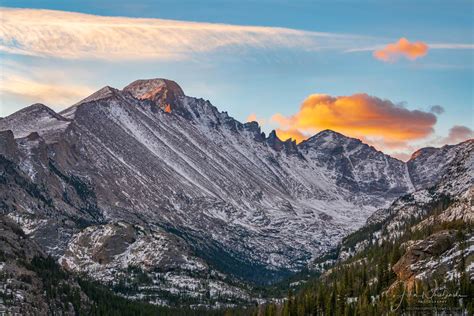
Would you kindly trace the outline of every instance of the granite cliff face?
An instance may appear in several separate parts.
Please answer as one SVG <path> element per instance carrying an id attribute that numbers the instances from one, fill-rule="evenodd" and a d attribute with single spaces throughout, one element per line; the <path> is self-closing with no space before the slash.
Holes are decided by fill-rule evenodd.
<path id="1" fill-rule="evenodd" d="M 86 273 L 99 280 L 118 282 L 130 267 L 139 267 L 151 275 L 158 299 L 160 291 L 176 292 L 183 290 L 183 284 L 206 280 L 199 291 L 197 286 L 186 290 L 190 296 L 226 296 L 239 300 L 248 299 L 247 293 L 231 283 L 238 279 L 260 283 L 271 283 L 306 266 L 310 261 L 334 246 L 345 236 L 363 225 L 368 217 L 378 209 L 384 209 L 400 196 L 437 185 L 449 173 L 455 172 L 454 159 L 472 165 L 472 142 L 424 153 L 406 163 L 390 157 L 359 141 L 331 131 L 323 131 L 298 145 L 291 140 L 281 141 L 273 131 L 267 138 L 256 122 L 241 123 L 204 100 L 186 96 L 177 83 L 166 79 L 137 80 L 121 90 L 106 87 L 60 113 L 56 113 L 43 105 L 35 104 L 0 120 L 0 177 L 1 211 L 19 223 L 25 232 L 67 269 Z M 457 158 L 458 148 L 464 148 L 465 156 Z"/>

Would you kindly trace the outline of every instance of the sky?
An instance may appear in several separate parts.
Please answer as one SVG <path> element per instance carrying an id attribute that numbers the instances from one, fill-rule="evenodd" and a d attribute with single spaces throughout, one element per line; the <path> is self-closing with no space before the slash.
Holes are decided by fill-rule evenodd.
<path id="1" fill-rule="evenodd" d="M 106 85 L 122 88 L 136 79 L 165 78 L 177 81 L 187 95 L 207 99 L 221 110 L 241 121 L 257 120 L 266 132 L 276 129 L 281 138 L 293 138 L 299 142 L 324 129 L 332 129 L 352 137 L 356 137 L 391 155 L 406 160 L 419 147 L 452 144 L 474 137 L 474 47 L 474 1 L 304 1 L 254 0 L 156 1 L 146 0 L 19 1 L 1 0 L 0 5 L 0 116 L 6 116 L 30 104 L 40 102 L 59 112 Z"/>

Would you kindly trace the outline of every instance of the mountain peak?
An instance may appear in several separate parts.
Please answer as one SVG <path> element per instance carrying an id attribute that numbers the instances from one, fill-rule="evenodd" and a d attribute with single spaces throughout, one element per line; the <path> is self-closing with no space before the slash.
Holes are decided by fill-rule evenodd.
<path id="1" fill-rule="evenodd" d="M 160 104 L 170 104 L 174 103 L 180 97 L 184 96 L 184 93 L 181 87 L 174 81 L 160 78 L 154 79 L 147 79 L 137 80 L 126 86 L 122 91 L 128 92 L 134 97 L 138 99 L 145 100 L 150 100 Z"/>
<path id="2" fill-rule="evenodd" d="M 303 148 L 311 147 L 315 146 L 317 147 L 323 145 L 327 146 L 331 146 L 344 143 L 351 141 L 355 141 L 360 142 L 360 140 L 346 136 L 340 133 L 336 132 L 332 130 L 326 129 L 318 133 L 298 144 L 298 147 Z"/>
<path id="3" fill-rule="evenodd" d="M 342 134 L 338 132 L 334 131 L 330 129 L 327 129 L 323 130 L 316 134 L 317 135 L 321 135 L 319 136 L 326 135 L 331 135 L 342 136 L 347 137 Z"/>
<path id="4" fill-rule="evenodd" d="M 109 86 L 105 86 L 84 99 L 78 102 L 76 105 L 83 103 L 100 100 L 103 99 L 110 97 L 117 93 L 119 90 Z"/>
<path id="5" fill-rule="evenodd" d="M 329 129 L 326 129 L 321 131 L 312 137 L 310 138 L 316 138 L 335 139 L 355 139 L 350 137 L 349 137 L 340 133 Z"/>
<path id="6" fill-rule="evenodd" d="M 21 113 L 32 113 L 30 114 L 38 113 L 36 114 L 42 113 L 46 113 L 52 116 L 55 116 L 56 114 L 57 113 L 47 106 L 41 103 L 35 103 L 18 111 L 12 114 L 11 116 L 20 114 Z"/>
<path id="7" fill-rule="evenodd" d="M 426 147 L 418 149 L 414 152 L 413 153 L 410 158 L 409 161 L 413 160 L 426 155 L 430 155 L 436 152 L 437 150 L 436 148 L 432 147 Z"/>
<path id="8" fill-rule="evenodd" d="M 70 121 L 42 103 L 35 103 L 12 114 L 4 118 L 0 119 L 0 130 L 11 130 L 14 134 L 16 138 L 22 138 L 27 136 L 33 132 L 37 132 L 42 136 L 46 134 L 50 134 L 55 130 L 64 128 L 68 125 Z"/>

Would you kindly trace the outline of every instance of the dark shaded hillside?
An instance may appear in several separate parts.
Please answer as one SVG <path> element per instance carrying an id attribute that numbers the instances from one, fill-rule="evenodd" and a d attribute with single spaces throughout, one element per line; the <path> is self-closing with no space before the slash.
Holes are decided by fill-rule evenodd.
<path id="1" fill-rule="evenodd" d="M 0 216 L 0 240 L 2 244 L 0 251 L 0 313 L 28 315 L 53 315 L 59 313 L 63 315 L 223 315 L 226 310 L 209 310 L 182 308 L 170 308 L 153 305 L 142 301 L 135 301 L 119 296 L 108 288 L 93 281 L 69 273 L 60 267 L 53 258 L 46 256 L 34 242 L 30 240 L 12 220 L 4 216 Z M 231 311 L 233 315 L 247 315 L 246 309 Z"/>

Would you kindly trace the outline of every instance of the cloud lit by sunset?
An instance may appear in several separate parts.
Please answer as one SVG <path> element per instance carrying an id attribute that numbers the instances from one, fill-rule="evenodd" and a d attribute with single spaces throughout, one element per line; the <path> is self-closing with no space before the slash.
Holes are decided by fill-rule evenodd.
<path id="1" fill-rule="evenodd" d="M 11 95 L 15 96 L 23 102 L 27 104 L 36 102 L 47 103 L 54 101 L 54 106 L 59 108 L 60 105 L 65 105 L 72 104 L 83 98 L 93 92 L 93 88 L 79 84 L 70 84 L 66 83 L 58 84 L 50 84 L 46 82 L 39 82 L 32 79 L 10 73 L 3 68 L 2 81 L 2 85 L 0 85 L 0 94 L 7 95 Z M 44 77 L 47 74 L 43 74 Z"/>
<path id="2" fill-rule="evenodd" d="M 373 53 L 374 57 L 380 60 L 387 62 L 393 62 L 397 60 L 401 57 L 404 57 L 410 60 L 414 60 L 421 57 L 425 56 L 428 52 L 428 45 L 420 41 L 416 42 L 410 42 L 405 38 L 400 38 L 398 42 L 386 45 L 383 49 L 377 50 Z"/>
<path id="3" fill-rule="evenodd" d="M 434 114 L 418 110 L 410 110 L 393 102 L 365 94 L 356 94 L 349 96 L 334 97 L 323 94 L 312 94 L 304 101 L 296 114 L 287 117 L 278 113 L 272 116 L 271 121 L 277 125 L 277 134 L 283 139 L 292 138 L 299 142 L 321 130 L 330 129 L 352 137 L 359 138 L 377 147 L 392 148 L 403 148 L 407 142 L 422 139 L 433 133 L 433 128 L 437 120 Z"/>
<path id="4" fill-rule="evenodd" d="M 278 128 L 276 131 L 278 137 L 283 140 L 291 139 L 296 141 L 298 143 L 308 138 L 308 136 L 304 134 L 297 129 L 295 128 L 285 129 Z"/>
<path id="5" fill-rule="evenodd" d="M 246 121 L 248 122 L 257 121 L 257 117 L 255 113 L 252 113 L 248 115 Z"/>
<path id="6" fill-rule="evenodd" d="M 255 113 L 252 113 L 248 115 L 246 119 L 246 122 L 250 122 L 254 121 L 259 123 L 258 124 L 261 126 L 264 126 L 266 123 L 266 119 L 258 117 L 257 116 Z"/>
<path id="7" fill-rule="evenodd" d="M 134 60 L 138 59 L 171 60 L 189 59 L 198 54 L 212 53 L 226 48 L 241 51 L 252 48 L 259 49 L 274 49 L 278 48 L 301 49 L 313 51 L 332 48 L 351 47 L 360 38 L 355 36 L 306 31 L 280 27 L 267 27 L 194 22 L 173 20 L 102 16 L 72 12 L 44 10 L 1 8 L 2 24 L 0 31 L 0 51 L 20 55 L 73 59 Z"/>

